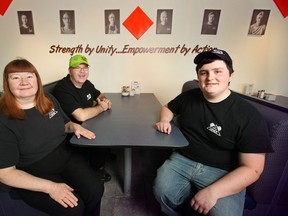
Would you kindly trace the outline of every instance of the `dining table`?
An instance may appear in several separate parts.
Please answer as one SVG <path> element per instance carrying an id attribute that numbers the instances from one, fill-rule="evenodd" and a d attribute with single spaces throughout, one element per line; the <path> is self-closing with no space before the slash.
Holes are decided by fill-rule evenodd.
<path id="1" fill-rule="evenodd" d="M 116 147 L 120 147 L 124 149 L 124 175 L 123 177 L 124 185 L 123 189 L 124 193 L 130 193 L 131 182 L 132 178 L 132 148 L 137 147 L 162 148 L 182 148 L 188 145 L 188 142 L 180 130 L 172 120 L 171 122 L 172 130 L 170 134 L 163 133 L 156 130 L 155 124 L 159 121 L 160 115 L 160 111 L 162 106 L 156 97 L 153 93 L 146 93 L 136 94 L 133 96 L 124 96 L 120 93 L 105 93 L 106 97 L 111 100 L 112 104 L 111 109 L 107 110 L 99 115 L 83 122 L 82 126 L 88 129 L 96 134 L 96 138 L 90 140 L 84 137 L 78 139 L 74 135 L 70 141 L 72 145 L 84 147 L 107 147 L 111 148 Z"/>

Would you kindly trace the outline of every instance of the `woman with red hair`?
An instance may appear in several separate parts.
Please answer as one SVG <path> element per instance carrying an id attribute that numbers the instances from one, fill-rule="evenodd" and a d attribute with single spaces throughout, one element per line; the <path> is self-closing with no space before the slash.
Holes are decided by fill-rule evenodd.
<path id="1" fill-rule="evenodd" d="M 83 157 L 70 149 L 70 144 L 66 137 L 66 133 L 73 133 L 78 137 L 83 136 L 89 139 L 95 139 L 95 134 L 78 124 L 71 122 L 69 118 L 65 115 L 56 99 L 51 95 L 45 95 L 39 74 L 34 66 L 28 61 L 24 59 L 16 59 L 7 64 L 4 70 L 3 77 L 3 83 L 4 93 L 0 100 L 0 182 L 15 188 L 17 190 L 24 201 L 33 207 L 52 215 L 100 215 L 100 204 L 104 189 L 103 184 L 99 177 L 88 164 Z"/>

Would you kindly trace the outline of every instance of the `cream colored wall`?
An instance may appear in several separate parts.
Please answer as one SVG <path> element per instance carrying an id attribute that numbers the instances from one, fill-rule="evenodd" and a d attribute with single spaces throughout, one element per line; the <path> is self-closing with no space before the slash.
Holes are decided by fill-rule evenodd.
<path id="1" fill-rule="evenodd" d="M 51 45 L 59 45 L 65 47 L 73 47 L 81 44 L 85 48 L 88 43 L 90 47 L 97 47 L 98 45 L 109 46 L 120 49 L 127 44 L 134 47 L 173 47 L 186 45 L 186 47 L 193 48 L 197 45 L 203 46 L 207 45 L 227 50 L 234 60 L 235 75 L 231 85 L 232 90 L 241 91 L 246 83 L 254 83 L 254 90 L 263 89 L 271 93 L 288 96 L 287 80 L 288 76 L 287 64 L 288 36 L 288 18 L 284 18 L 272 0 L 252 0 L 248 1 L 236 0 L 232 1 L 222 0 L 215 1 L 207 0 L 161 0 L 157 1 L 151 0 L 134 1 L 124 0 L 120 1 L 116 0 L 105 1 L 95 0 L 84 0 L 79 6 L 79 1 L 73 0 L 65 1 L 24 0 L 20 1 L 13 1 L 4 16 L 0 17 L 1 37 L 0 43 L 1 51 L 0 66 L 2 71 L 7 63 L 18 56 L 25 57 L 33 63 L 41 75 L 44 84 L 61 78 L 67 74 L 68 61 L 71 55 L 60 53 L 49 53 Z M 134 56 L 130 54 L 117 54 L 113 55 L 92 53 L 88 58 L 91 65 L 90 79 L 98 89 L 104 92 L 120 92 L 121 86 L 128 85 L 134 80 L 141 81 L 141 92 L 154 92 L 162 104 L 166 102 L 179 93 L 184 81 L 196 78 L 194 61 L 195 53 L 190 53 L 185 56 L 179 53 L 175 54 L 139 54 Z M 115 35 L 104 35 L 104 9 L 120 9 L 121 24 L 137 6 L 141 7 L 154 23 L 150 29 L 137 41 L 125 27 L 121 25 L 121 34 Z M 260 37 L 247 36 L 248 29 L 254 9 L 266 9 L 271 10 L 267 28 L 264 36 Z M 221 15 L 217 35 L 200 35 L 204 9 L 221 9 Z M 157 9 L 173 9 L 173 23 L 171 35 L 156 35 L 156 15 Z M 59 25 L 59 10 L 75 10 L 76 26 L 76 35 L 61 35 Z M 35 35 L 20 35 L 18 24 L 17 13 L 21 10 L 31 10 L 33 15 Z M 2 89 L 2 75 L 1 80 L 0 89 Z"/>

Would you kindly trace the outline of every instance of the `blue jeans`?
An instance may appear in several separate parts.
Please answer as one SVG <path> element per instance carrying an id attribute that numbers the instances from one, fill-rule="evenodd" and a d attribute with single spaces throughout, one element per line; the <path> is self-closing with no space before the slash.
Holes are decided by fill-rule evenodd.
<path id="1" fill-rule="evenodd" d="M 216 181 L 225 175 L 227 171 L 204 165 L 194 161 L 176 152 L 174 152 L 157 171 L 157 176 L 154 183 L 154 193 L 156 198 L 161 205 L 161 211 L 170 216 L 177 216 L 182 215 L 176 210 L 188 199 L 190 199 L 196 194 L 192 192 L 194 188 L 198 191 Z M 214 207 L 210 210 L 209 215 L 212 216 L 242 216 L 243 212 L 246 190 L 244 189 L 239 193 L 234 195 L 219 199 Z"/>

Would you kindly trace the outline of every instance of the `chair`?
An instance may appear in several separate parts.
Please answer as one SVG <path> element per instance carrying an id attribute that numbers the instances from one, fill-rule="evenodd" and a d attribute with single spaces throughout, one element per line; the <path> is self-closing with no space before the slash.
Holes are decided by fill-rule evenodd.
<path id="1" fill-rule="evenodd" d="M 198 88 L 199 88 L 199 81 L 195 79 L 194 80 L 188 81 L 183 84 L 182 88 L 182 92 L 184 92 L 191 89 Z"/>

